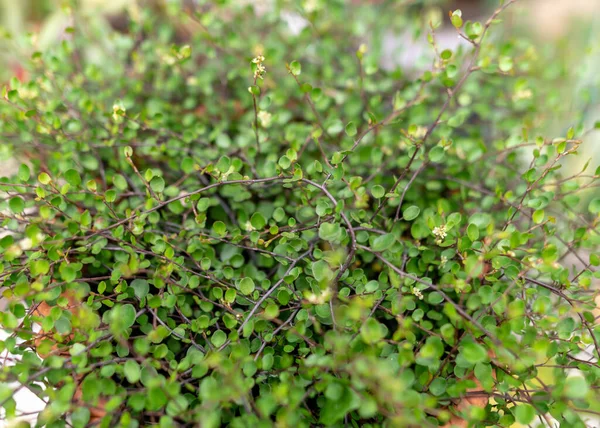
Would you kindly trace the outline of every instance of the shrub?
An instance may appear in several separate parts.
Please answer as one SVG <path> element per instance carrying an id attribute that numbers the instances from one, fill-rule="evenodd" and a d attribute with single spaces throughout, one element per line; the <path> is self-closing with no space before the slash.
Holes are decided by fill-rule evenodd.
<path id="1" fill-rule="evenodd" d="M 562 172 L 566 159 L 575 156 L 588 130 L 576 124 L 557 139 L 535 135 L 548 80 L 535 77 L 545 61 L 525 39 L 493 38 L 494 25 L 513 1 L 506 1 L 485 23 L 464 21 L 457 10 L 448 19 L 468 46 L 454 51 L 438 49 L 432 24 L 429 39 L 436 57 L 427 71 L 379 70 L 381 33 L 395 21 L 419 23 L 414 10 L 397 6 L 350 6 L 338 1 L 302 12 L 309 25 L 292 35 L 278 8 L 258 17 L 249 7 L 236 5 L 190 10 L 171 4 L 162 10 L 134 9 L 127 33 L 108 32 L 96 19 L 75 19 L 68 39 L 51 51 L 32 54 L 29 81 L 11 80 L 1 107 L 2 153 L 24 160 L 15 176 L 1 180 L 4 236 L 0 240 L 4 297 L 10 301 L 0 323 L 11 334 L 0 346 L 12 355 L 0 374 L 0 403 L 9 418 L 15 415 L 14 382 L 48 400 L 37 422 L 45 426 L 193 426 L 417 426 L 508 426 L 556 420 L 563 426 L 580 427 L 599 402 L 599 327 L 596 310 L 600 201 L 584 191 L 596 188 L 600 172 Z"/>

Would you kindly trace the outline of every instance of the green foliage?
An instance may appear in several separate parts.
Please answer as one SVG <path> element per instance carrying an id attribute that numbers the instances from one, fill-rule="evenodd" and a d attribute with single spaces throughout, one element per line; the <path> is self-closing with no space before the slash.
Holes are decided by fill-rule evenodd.
<path id="1" fill-rule="evenodd" d="M 380 31 L 419 22 L 412 9 L 392 4 L 389 11 L 334 0 L 302 12 L 308 26 L 292 35 L 276 9 L 259 16 L 237 2 L 192 11 L 169 1 L 160 15 L 150 8 L 133 11 L 126 32 L 97 33 L 93 22 L 74 20 L 73 38 L 46 52 L 33 54 L 30 81 L 13 80 L 3 93 L 0 127 L 5 153 L 27 160 L 12 177 L 0 179 L 2 228 L 0 273 L 9 308 L 0 315 L 0 326 L 10 334 L 0 348 L 22 358 L 0 372 L 0 404 L 8 417 L 17 416 L 12 396 L 15 383 L 35 391 L 49 403 L 38 419 L 41 426 L 162 426 L 439 426 L 462 419 L 477 427 L 528 424 L 541 416 L 557 419 L 563 426 L 583 427 L 586 411 L 598 408 L 600 384 L 597 296 L 600 201 L 584 192 L 597 186 L 600 172 L 562 173 L 564 160 L 575 157 L 588 130 L 578 125 L 556 139 L 533 135 L 548 83 L 535 72 L 548 64 L 525 39 L 494 39 L 496 24 L 512 1 L 507 1 L 484 23 L 464 21 L 459 10 L 447 18 L 470 48 L 439 51 L 429 70 L 380 70 Z M 464 406 L 466 396 L 484 396 L 481 405 Z M 371 47 L 361 44 L 366 27 L 374 32 Z"/>

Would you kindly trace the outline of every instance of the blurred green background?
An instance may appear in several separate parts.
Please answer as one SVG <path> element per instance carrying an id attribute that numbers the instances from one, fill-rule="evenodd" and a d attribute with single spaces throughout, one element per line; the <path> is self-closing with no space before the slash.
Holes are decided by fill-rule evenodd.
<path id="1" fill-rule="evenodd" d="M 546 92 L 540 99 L 545 105 L 539 109 L 542 114 L 535 132 L 545 135 L 564 135 L 570 126 L 581 132 L 591 130 L 598 121 L 600 129 L 600 47 L 600 0 L 519 0 L 504 15 L 505 31 L 514 32 L 533 41 L 537 55 L 543 56 L 544 68 L 537 71 L 542 81 L 549 82 L 542 88 Z M 78 16 L 85 16 L 88 23 L 92 22 L 97 32 L 108 35 L 102 42 L 110 47 L 112 30 L 127 31 L 127 20 L 136 17 L 144 7 L 150 7 L 156 12 L 166 11 L 169 5 L 192 8 L 226 7 L 247 5 L 259 13 L 274 7 L 289 11 L 287 18 L 292 32 L 302 18 L 293 12 L 310 4 L 314 7 L 327 8 L 327 0 L 0 0 L 0 83 L 7 84 L 13 75 L 22 80 L 27 79 L 26 65 L 33 52 L 46 50 L 70 35 L 65 31 Z M 416 15 L 424 30 L 420 33 L 404 26 L 407 17 L 397 16 L 394 32 L 384 35 L 382 65 L 385 68 L 401 66 L 416 69 L 427 66 L 429 62 L 421 57 L 432 54 L 425 37 L 429 19 L 439 20 L 451 10 L 462 9 L 464 19 L 485 20 L 502 0 L 346 0 L 349 5 L 393 6 L 399 13 Z M 585 154 L 576 158 L 567 168 L 576 171 L 591 158 L 591 166 L 600 162 L 600 132 L 589 132 L 582 147 Z M 437 29 L 437 39 L 451 50 L 461 43 L 453 28 Z M 93 48 L 88 47 L 84 53 L 89 59 L 94 57 Z M 181 28 L 184 33 L 189 29 Z"/>
<path id="2" fill-rule="evenodd" d="M 548 105 L 539 110 L 546 114 L 538 124 L 538 133 L 545 135 L 564 135 L 569 126 L 581 131 L 593 129 L 596 122 L 600 121 L 600 43 L 600 0 L 519 0 L 505 13 L 506 31 L 516 32 L 534 41 L 538 54 L 544 57 L 545 68 L 538 71 L 542 80 L 549 82 L 542 98 Z M 33 52 L 47 49 L 69 35 L 65 31 L 78 16 L 84 16 L 107 34 L 105 44 L 110 45 L 110 30 L 126 31 L 128 19 L 138 14 L 143 7 L 150 7 L 159 12 L 172 4 L 193 8 L 239 6 L 245 4 L 254 7 L 257 13 L 275 7 L 293 11 L 309 3 L 327 8 L 327 0 L 0 0 L 0 82 L 4 84 L 14 75 L 23 81 L 27 76 L 25 65 Z M 418 15 L 425 30 L 430 19 L 439 19 L 451 10 L 461 9 L 465 19 L 485 20 L 502 0 L 346 0 L 348 4 L 381 6 L 391 4 L 399 11 Z M 409 65 L 416 69 L 428 61 L 418 61 L 419 57 L 432 53 L 425 39 L 425 31 L 418 34 L 407 27 L 403 33 L 402 19 L 398 19 L 397 33 L 386 34 L 383 43 L 383 68 Z M 581 168 L 590 157 L 592 166 L 600 161 L 600 139 L 597 132 L 589 132 L 582 147 L 586 155 L 578 157 L 568 168 L 574 170 Z M 438 29 L 438 38 L 451 49 L 460 43 L 453 28 Z M 302 17 L 288 19 L 291 29 Z M 86 52 L 92 58 L 95 52 Z"/>

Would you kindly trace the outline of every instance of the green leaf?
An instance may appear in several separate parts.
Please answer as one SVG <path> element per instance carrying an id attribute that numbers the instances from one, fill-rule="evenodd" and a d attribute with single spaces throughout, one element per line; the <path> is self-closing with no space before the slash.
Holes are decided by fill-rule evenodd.
<path id="1" fill-rule="evenodd" d="M 0 400 L 3 402 L 11 397 L 14 393 L 14 386 L 12 386 L 8 383 L 1 382 L 0 385 Z"/>
<path id="2" fill-rule="evenodd" d="M 284 209 L 280 207 L 277 207 L 274 211 L 272 215 L 273 219 L 277 222 L 282 222 L 285 218 L 286 214 Z"/>
<path id="3" fill-rule="evenodd" d="M 289 68 L 292 74 L 293 74 L 296 76 L 300 75 L 301 73 L 301 64 L 297 61 L 295 60 L 291 62 Z"/>
<path id="4" fill-rule="evenodd" d="M 455 212 L 449 215 L 446 224 L 448 229 L 450 229 L 455 226 L 461 223 L 462 217 L 460 213 Z"/>
<path id="5" fill-rule="evenodd" d="M 206 258 L 206 257 L 201 260 L 201 268 L 204 270 L 209 270 L 211 266 L 212 262 L 210 258 Z"/>
<path id="6" fill-rule="evenodd" d="M 183 158 L 180 165 L 182 170 L 185 174 L 189 174 L 193 172 L 195 163 L 193 158 L 189 157 L 184 157 L 186 158 Z"/>
<path id="7" fill-rule="evenodd" d="M 479 229 L 475 224 L 471 223 L 467 228 L 467 235 L 471 241 L 475 241 L 478 240 L 479 236 Z"/>
<path id="8" fill-rule="evenodd" d="M 226 333 L 221 330 L 217 330 L 212 334 L 211 338 L 211 342 L 214 346 L 218 348 L 222 346 L 226 341 L 227 337 Z"/>
<path id="9" fill-rule="evenodd" d="M 430 150 L 429 155 L 429 159 L 433 162 L 438 163 L 444 159 L 446 153 L 443 147 L 439 146 L 435 146 Z"/>
<path id="10" fill-rule="evenodd" d="M 163 178 L 161 177 L 153 177 L 150 182 L 150 186 L 153 191 L 156 192 L 163 192 L 163 191 L 165 187 L 165 182 Z"/>
<path id="11" fill-rule="evenodd" d="M 134 293 L 138 299 L 140 299 L 145 298 L 149 291 L 149 285 L 147 281 L 142 279 L 135 279 L 135 280 L 131 282 L 130 287 L 134 289 Z"/>
<path id="12" fill-rule="evenodd" d="M 387 329 L 384 325 L 380 324 L 377 320 L 373 318 L 369 318 L 362 326 L 360 332 L 362 338 L 365 343 L 370 344 L 374 344 L 378 342 L 386 336 Z"/>
<path id="13" fill-rule="evenodd" d="M 333 279 L 333 273 L 326 261 L 320 260 L 312 264 L 312 271 L 313 275 L 318 282 L 327 281 Z"/>
<path id="14" fill-rule="evenodd" d="M 66 335 L 70 333 L 72 329 L 70 320 L 64 316 L 62 316 L 54 322 L 54 326 L 57 332 L 62 335 Z"/>
<path id="15" fill-rule="evenodd" d="M 227 235 L 227 229 L 225 224 L 221 221 L 217 221 L 215 222 L 214 222 L 212 227 L 216 234 L 221 237 Z"/>
<path id="16" fill-rule="evenodd" d="M 441 377 L 439 377 L 434 379 L 431 383 L 429 387 L 429 391 L 435 396 L 441 396 L 446 390 L 447 380 Z"/>
<path id="17" fill-rule="evenodd" d="M 291 165 L 292 162 L 291 161 L 288 157 L 284 155 L 285 156 L 280 157 L 278 164 L 282 169 L 288 169 Z"/>
<path id="18" fill-rule="evenodd" d="M 49 271 L 50 267 L 50 262 L 49 264 L 48 260 L 42 259 L 32 261 L 30 267 L 30 272 L 32 276 L 46 275 Z"/>
<path id="19" fill-rule="evenodd" d="M 514 412 L 515 418 L 517 422 L 523 425 L 527 425 L 531 423 L 534 419 L 536 414 L 535 410 L 531 405 L 524 403 L 519 403 L 514 408 Z"/>
<path id="20" fill-rule="evenodd" d="M 583 376 L 578 375 L 574 375 L 567 378 L 565 382 L 564 395 L 569 398 L 574 399 L 582 399 L 586 397 L 589 391 L 589 386 L 586 380 Z"/>
<path id="21" fill-rule="evenodd" d="M 231 288 L 227 290 L 225 294 L 225 301 L 230 304 L 234 302 L 237 296 L 237 291 L 234 289 Z"/>
<path id="22" fill-rule="evenodd" d="M 231 159 L 227 156 L 221 156 L 219 159 L 218 163 L 216 164 L 216 168 L 223 173 L 227 173 L 229 170 L 231 166 Z"/>
<path id="23" fill-rule="evenodd" d="M 483 304 L 487 304 L 491 303 L 494 299 L 494 294 L 493 289 L 489 286 L 485 285 L 481 287 L 480 287 L 478 291 L 478 294 L 481 298 Z"/>
<path id="24" fill-rule="evenodd" d="M 16 214 L 22 213 L 25 209 L 25 205 L 24 201 L 21 197 L 15 196 L 9 200 L 9 207 L 12 212 Z"/>
<path id="25" fill-rule="evenodd" d="M 255 229 L 260 230 L 264 229 L 265 225 L 266 225 L 266 221 L 262 214 L 260 212 L 256 212 L 252 215 L 251 220 L 251 224 Z"/>
<path id="26" fill-rule="evenodd" d="M 107 202 L 111 203 L 115 201 L 116 199 L 117 194 L 115 190 L 113 189 L 111 189 L 106 191 L 104 196 L 106 201 Z"/>
<path id="27" fill-rule="evenodd" d="M 74 169 L 70 169 L 65 172 L 64 177 L 65 179 L 71 186 L 76 187 L 80 185 L 82 181 L 80 176 L 78 172 Z"/>
<path id="28" fill-rule="evenodd" d="M 248 295 L 252 293 L 255 289 L 255 284 L 252 278 L 246 277 L 240 281 L 239 286 L 238 286 L 240 290 L 244 295 Z"/>
<path id="29" fill-rule="evenodd" d="M 265 309 L 263 316 L 268 319 L 274 319 L 278 317 L 280 312 L 279 307 L 278 305 L 274 303 L 269 303 Z"/>
<path id="30" fill-rule="evenodd" d="M 456 10 L 452 13 L 451 17 L 451 21 L 452 25 L 456 28 L 461 28 L 463 24 L 462 15 L 462 14 L 461 10 Z"/>
<path id="31" fill-rule="evenodd" d="M 164 390 L 160 387 L 153 387 L 148 390 L 147 397 L 148 401 L 147 408 L 150 410 L 158 410 L 165 406 L 168 400 Z"/>
<path id="32" fill-rule="evenodd" d="M 483 25 L 479 22 L 472 22 L 468 21 L 467 24 L 466 28 L 466 32 L 469 38 L 471 39 L 475 39 L 481 35 L 483 30 Z"/>
<path id="33" fill-rule="evenodd" d="M 129 304 L 123 305 L 118 305 L 114 307 L 111 311 L 110 322 L 110 326 L 113 331 L 117 333 L 121 333 L 132 326 L 134 324 L 136 317 L 136 311 L 133 305 Z"/>
<path id="34" fill-rule="evenodd" d="M 488 357 L 486 349 L 482 346 L 474 342 L 467 341 L 463 343 L 461 350 L 461 354 L 465 359 L 468 362 L 473 365 L 487 360 Z"/>
<path id="35" fill-rule="evenodd" d="M 43 172 L 39 175 L 38 176 L 38 181 L 43 184 L 47 184 L 51 182 L 52 180 L 49 175 L 44 172 Z"/>
<path id="36" fill-rule="evenodd" d="M 428 302 L 433 305 L 438 305 L 444 301 L 444 298 L 441 293 L 434 291 L 428 294 Z"/>
<path id="37" fill-rule="evenodd" d="M 539 224 L 543 222 L 545 214 L 544 210 L 540 209 L 535 211 L 532 216 L 533 221 L 537 224 Z"/>
<path id="38" fill-rule="evenodd" d="M 126 377 L 129 383 L 133 384 L 138 382 L 140 378 L 141 374 L 141 369 L 138 363 L 134 360 L 127 360 L 124 365 L 123 370 Z"/>
<path id="39" fill-rule="evenodd" d="M 19 167 L 18 173 L 18 177 L 21 181 L 26 182 L 30 179 L 30 168 L 25 164 L 21 164 Z"/>
<path id="40" fill-rule="evenodd" d="M 371 247 L 373 251 L 380 252 L 384 251 L 388 249 L 396 242 L 396 237 L 392 234 L 385 234 L 379 236 L 375 238 Z"/>
<path id="41" fill-rule="evenodd" d="M 325 222 L 320 225 L 319 230 L 319 237 L 324 240 L 332 242 L 337 242 L 341 240 L 342 236 L 342 229 L 339 224 L 335 223 L 329 223 Z"/>
<path id="42" fill-rule="evenodd" d="M 270 370 L 272 367 L 274 362 L 274 358 L 272 354 L 265 354 L 261 361 L 261 365 L 263 370 Z"/>
<path id="43" fill-rule="evenodd" d="M 505 73 L 510 71 L 513 67 L 513 62 L 512 58 L 506 56 L 502 56 L 499 60 L 499 69 Z"/>
<path id="44" fill-rule="evenodd" d="M 90 411 L 87 407 L 77 406 L 70 414 L 71 425 L 75 428 L 82 428 L 87 427 L 90 419 Z"/>
<path id="45" fill-rule="evenodd" d="M 74 281 L 77 277 L 77 271 L 74 267 L 73 265 L 62 263 L 59 269 L 61 278 L 66 282 L 70 282 Z"/>
<path id="46" fill-rule="evenodd" d="M 420 213 L 420 208 L 414 205 L 407 207 L 403 212 L 403 216 L 404 220 L 409 221 L 411 221 L 418 217 Z"/>
<path id="47" fill-rule="evenodd" d="M 474 371 L 475 377 L 481 382 L 483 387 L 487 390 L 491 389 L 493 387 L 494 383 L 493 371 L 490 364 L 480 363 L 475 365 Z"/>
<path id="48" fill-rule="evenodd" d="M 591 200 L 588 206 L 588 209 L 590 213 L 596 214 L 600 213 L 600 198 L 596 198 L 592 200 Z"/>
<path id="49" fill-rule="evenodd" d="M 350 122 L 346 125 L 345 130 L 346 134 L 350 137 L 352 137 L 357 134 L 357 130 L 356 125 L 352 122 Z"/>
<path id="50" fill-rule="evenodd" d="M 113 178 L 113 183 L 116 188 L 120 190 L 124 190 L 128 188 L 128 184 L 125 178 L 120 174 L 116 174 Z"/>
<path id="51" fill-rule="evenodd" d="M 385 194 L 385 189 L 380 185 L 376 185 L 372 187 L 371 192 L 373 196 L 374 197 L 378 199 L 382 198 Z"/>

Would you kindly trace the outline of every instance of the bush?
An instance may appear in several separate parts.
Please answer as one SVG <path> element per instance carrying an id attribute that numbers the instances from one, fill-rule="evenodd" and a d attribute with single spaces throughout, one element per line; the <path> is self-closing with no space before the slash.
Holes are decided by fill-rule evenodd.
<path id="1" fill-rule="evenodd" d="M 493 38 L 495 25 L 512 1 L 506 1 L 486 22 L 464 22 L 458 10 L 448 18 L 468 47 L 450 51 L 437 48 L 434 23 L 428 36 L 436 59 L 426 72 L 378 69 L 383 31 L 410 23 L 419 28 L 419 11 L 399 5 L 351 6 L 339 1 L 307 2 L 302 14 L 309 24 L 293 35 L 278 9 L 256 16 L 249 7 L 234 4 L 194 11 L 171 4 L 160 10 L 133 9 L 127 32 L 108 31 L 99 19 L 75 17 L 72 36 L 49 52 L 33 53 L 28 81 L 11 80 L 1 107 L 2 154 L 24 160 L 17 174 L 0 182 L 6 196 L 2 202 L 1 275 L 9 309 L 0 315 L 0 325 L 11 333 L 0 349 L 19 357 L 7 360 L 0 376 L 0 402 L 9 418 L 15 416 L 14 389 L 29 388 L 48 402 L 37 423 L 44 426 L 238 426 L 468 426 L 508 426 L 556 420 L 563 426 L 581 427 L 600 402 L 599 325 L 596 310 L 600 199 L 584 192 L 596 188 L 600 172 L 561 172 L 566 160 L 576 154 L 588 130 L 577 124 L 556 139 L 535 135 L 550 81 L 535 76 L 547 64 L 526 39 Z"/>

